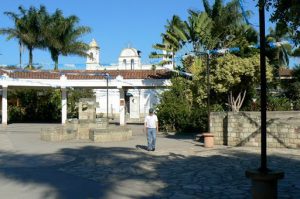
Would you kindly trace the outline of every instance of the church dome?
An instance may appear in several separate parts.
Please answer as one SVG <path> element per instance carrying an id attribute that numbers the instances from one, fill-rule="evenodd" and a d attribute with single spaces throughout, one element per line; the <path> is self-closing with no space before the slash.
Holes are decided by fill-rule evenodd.
<path id="1" fill-rule="evenodd" d="M 139 55 L 138 51 L 134 48 L 126 48 L 122 50 L 120 56 L 121 57 L 139 57 Z"/>
<path id="2" fill-rule="evenodd" d="M 99 48 L 99 47 L 96 41 L 95 40 L 94 38 L 90 43 L 89 46 L 92 48 Z"/>

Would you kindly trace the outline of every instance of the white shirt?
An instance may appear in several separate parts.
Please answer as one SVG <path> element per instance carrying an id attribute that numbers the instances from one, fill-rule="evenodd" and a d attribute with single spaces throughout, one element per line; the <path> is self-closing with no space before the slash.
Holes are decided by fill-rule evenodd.
<path id="1" fill-rule="evenodd" d="M 146 125 L 147 128 L 155 128 L 157 127 L 156 124 L 158 121 L 157 117 L 154 113 L 153 115 L 149 115 L 145 117 L 145 121 L 144 121 Z"/>

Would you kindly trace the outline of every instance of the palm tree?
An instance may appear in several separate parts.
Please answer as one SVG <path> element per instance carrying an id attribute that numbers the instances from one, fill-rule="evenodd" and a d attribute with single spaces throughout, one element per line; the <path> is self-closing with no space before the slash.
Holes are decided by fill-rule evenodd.
<path id="1" fill-rule="evenodd" d="M 39 10 L 38 11 L 35 7 L 31 7 L 27 10 L 21 6 L 18 8 L 21 14 L 17 14 L 12 12 L 5 12 L 5 14 L 13 19 L 15 27 L 13 28 L 9 28 L 1 29 L 1 33 L 3 34 L 7 34 L 8 35 L 7 40 L 14 38 L 18 39 L 20 45 L 24 44 L 24 46 L 26 46 L 29 51 L 29 61 L 28 68 L 31 69 L 33 68 L 33 55 L 32 53 L 34 48 L 42 48 L 42 38 L 40 30 L 42 29 L 40 27 L 41 23 L 41 19 L 43 19 L 42 15 L 43 15 L 45 11 L 45 7 L 41 5 Z"/>
<path id="2" fill-rule="evenodd" d="M 206 13 L 189 10 L 189 16 L 187 21 L 182 21 L 178 16 L 174 15 L 171 21 L 167 21 L 166 32 L 162 34 L 163 43 L 154 45 L 153 48 L 159 50 L 163 50 L 169 53 L 161 54 L 154 52 L 150 55 L 150 58 L 159 58 L 163 57 L 168 58 L 172 58 L 173 68 L 175 68 L 175 63 L 174 56 L 175 58 L 175 53 L 182 49 L 186 45 L 190 45 L 191 43 L 194 52 L 199 52 L 201 48 L 207 49 L 212 46 L 213 40 L 211 36 L 212 21 Z M 170 62 L 163 61 L 159 64 L 165 64 Z"/>
<path id="3" fill-rule="evenodd" d="M 270 61 L 275 67 L 278 71 L 281 67 L 287 67 L 289 63 L 289 55 L 291 55 L 291 49 L 292 49 L 291 45 L 287 43 L 288 44 L 284 44 L 277 46 L 269 46 L 267 49 L 267 55 Z M 288 36 L 286 32 L 281 30 L 279 27 L 280 26 L 275 26 L 275 29 L 271 28 L 270 29 L 269 33 L 266 37 L 267 42 L 270 44 L 270 43 L 281 42 L 286 39 L 287 39 Z"/>
<path id="4" fill-rule="evenodd" d="M 223 0 L 215 0 L 215 1 L 212 7 L 207 0 L 202 0 L 205 10 L 206 14 L 213 20 L 213 25 L 211 33 L 213 38 L 217 39 L 220 41 L 212 48 L 227 47 L 239 44 L 243 40 L 249 35 L 249 31 L 252 34 L 254 29 L 249 26 L 245 25 L 244 19 L 240 7 L 239 0 L 233 0 L 228 3 L 224 6 Z M 246 15 L 250 15 L 250 11 L 246 11 Z M 229 36 L 232 39 L 228 39 Z"/>
<path id="5" fill-rule="evenodd" d="M 89 27 L 83 26 L 76 27 L 76 25 L 79 21 L 79 18 L 73 15 L 65 18 L 61 10 L 57 9 L 54 14 L 50 16 L 46 15 L 42 29 L 43 34 L 45 41 L 45 43 L 51 53 L 51 57 L 55 64 L 54 70 L 58 70 L 58 63 L 59 55 L 72 55 L 87 56 L 87 50 L 89 49 L 89 45 L 83 42 L 78 40 L 82 35 L 90 32 L 91 31 Z"/>
<path id="6" fill-rule="evenodd" d="M 163 53 L 152 52 L 149 57 L 152 58 L 163 58 L 163 61 L 159 63 L 159 65 L 163 65 L 172 63 L 174 69 L 175 67 L 175 54 L 180 50 L 182 46 L 180 36 L 176 34 L 176 30 L 175 29 L 179 27 L 181 28 L 183 27 L 183 23 L 178 15 L 174 15 L 171 20 L 172 21 L 167 20 L 167 25 L 165 26 L 166 30 L 165 33 L 161 34 L 162 39 L 162 43 L 153 45 L 153 48 L 157 50 L 161 50 L 162 52 Z"/>
<path id="7" fill-rule="evenodd" d="M 21 32 L 18 25 L 17 24 L 21 23 L 19 16 L 17 14 L 10 12 L 6 12 L 5 14 L 12 18 L 13 21 L 14 19 L 15 27 L 16 28 L 1 28 L 0 30 L 0 34 L 8 35 L 7 40 L 14 38 L 18 40 L 19 48 L 19 52 L 20 66 L 21 68 L 22 58 L 22 48 L 23 44 L 22 43 L 22 39 L 24 35 Z"/>
<path id="8" fill-rule="evenodd" d="M 191 44 L 194 52 L 198 52 L 202 49 L 209 49 L 213 41 L 212 36 L 211 38 L 212 21 L 205 12 L 197 12 L 192 10 L 188 10 L 189 14 L 188 20 L 184 21 L 184 25 L 181 27 L 177 27 L 179 26 L 174 27 L 175 31 L 176 34 L 180 37 L 182 44 L 183 45 L 187 44 Z"/>

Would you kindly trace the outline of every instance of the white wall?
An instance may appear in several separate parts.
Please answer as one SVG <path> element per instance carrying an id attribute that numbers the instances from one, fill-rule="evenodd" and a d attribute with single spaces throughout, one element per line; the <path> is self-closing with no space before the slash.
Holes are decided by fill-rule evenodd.
<path id="1" fill-rule="evenodd" d="M 143 117 L 147 114 L 150 107 L 153 107 L 160 102 L 159 101 L 158 95 L 163 92 L 163 89 L 129 89 L 126 93 L 131 93 L 134 97 L 138 97 L 140 100 L 140 116 Z M 116 116 L 120 115 L 119 114 L 119 110 L 120 106 L 119 107 L 120 94 L 118 89 L 109 89 L 108 102 L 109 100 L 109 115 L 113 112 Z M 96 113 L 104 113 L 105 116 L 107 111 L 106 106 L 107 101 L 106 94 L 106 89 L 93 89 L 96 94 L 96 100 L 99 104 L 100 107 L 96 109 Z"/>
<path id="2" fill-rule="evenodd" d="M 109 115 L 113 113 L 118 115 L 119 113 L 120 94 L 118 89 L 109 89 L 108 92 L 108 104 L 109 106 L 108 111 Z M 96 100 L 99 104 L 99 106 L 100 107 L 96 108 L 96 113 L 104 113 L 104 115 L 106 115 L 107 109 L 107 90 L 105 89 L 94 89 L 94 91 L 96 94 Z"/>

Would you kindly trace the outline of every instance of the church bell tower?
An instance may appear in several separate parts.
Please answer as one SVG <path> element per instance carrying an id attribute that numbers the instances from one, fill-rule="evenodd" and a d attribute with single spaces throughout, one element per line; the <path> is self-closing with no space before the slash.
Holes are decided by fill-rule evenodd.
<path id="1" fill-rule="evenodd" d="M 89 45 L 90 47 L 90 48 L 87 52 L 87 54 L 90 56 L 87 56 L 86 67 L 87 70 L 96 70 L 99 66 L 100 68 L 100 48 L 94 38 Z"/>

